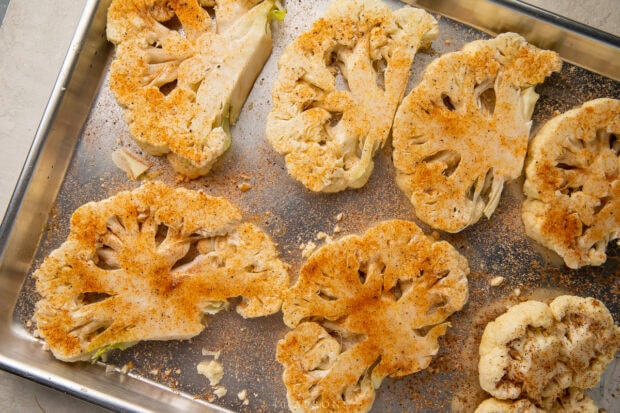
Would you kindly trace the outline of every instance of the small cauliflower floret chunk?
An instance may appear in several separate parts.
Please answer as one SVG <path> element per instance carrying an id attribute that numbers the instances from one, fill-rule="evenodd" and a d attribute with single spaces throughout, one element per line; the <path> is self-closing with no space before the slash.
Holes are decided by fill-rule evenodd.
<path id="1" fill-rule="evenodd" d="M 56 358 L 65 361 L 76 361 L 96 358 L 111 348 L 124 348 L 143 340 L 161 340 L 186 339 L 195 336 L 205 328 L 206 314 L 214 314 L 227 307 L 229 298 L 242 297 L 236 311 L 244 317 L 266 316 L 280 310 L 283 292 L 288 286 L 287 266 L 279 259 L 274 244 L 262 230 L 252 224 L 242 222 L 239 210 L 225 199 L 208 196 L 202 192 L 172 188 L 160 182 L 147 182 L 136 190 L 123 192 L 101 202 L 91 202 L 77 209 L 72 216 L 70 233 L 66 241 L 49 255 L 34 274 L 37 292 L 42 296 L 36 305 L 34 317 L 38 336 L 42 337 Z"/>
<path id="2" fill-rule="evenodd" d="M 276 151 L 284 155 L 288 172 L 310 190 L 318 192 L 333 192 L 362 187 L 367 181 L 374 167 L 373 158 L 376 150 L 385 143 L 391 129 L 394 113 L 404 94 L 414 56 L 419 48 L 428 46 L 438 35 L 438 24 L 431 15 L 420 9 L 406 7 L 393 11 L 380 0 L 337 0 L 332 3 L 323 17 L 314 22 L 311 28 L 287 46 L 278 62 L 278 75 L 273 87 L 273 108 L 267 117 L 266 136 Z"/>
<path id="3" fill-rule="evenodd" d="M 480 342 L 479 380 L 481 387 L 497 399 L 506 400 L 527 399 L 538 407 L 548 412 L 577 411 L 593 403 L 580 392 L 597 384 L 607 365 L 613 360 L 620 345 L 620 328 L 615 326 L 611 315 L 603 303 L 593 298 L 584 298 L 573 296 L 559 296 L 548 305 L 537 301 L 527 301 L 514 306 L 486 326 Z M 572 404 L 574 410 L 560 410 Z"/>
<path id="4" fill-rule="evenodd" d="M 166 155 L 176 171 L 191 178 L 207 174 L 218 157 L 227 150 L 231 142 L 229 126 L 235 123 L 254 82 L 271 52 L 272 44 L 270 22 L 277 7 L 274 0 L 186 0 L 113 0 L 108 11 L 107 35 L 109 40 L 117 45 L 115 58 L 111 65 L 110 86 L 119 104 L 123 106 L 131 135 L 138 144 L 152 155 Z M 213 22 L 206 8 L 214 8 L 216 18 Z"/>
<path id="5" fill-rule="evenodd" d="M 445 54 L 429 64 L 420 83 L 403 101 L 396 114 L 393 129 L 394 163 L 397 170 L 397 184 L 409 198 L 419 219 L 437 229 L 456 233 L 477 222 L 483 215 L 489 218 L 498 205 L 504 183 L 520 176 L 527 148 L 533 110 L 538 97 L 533 88 L 553 72 L 560 70 L 562 62 L 557 53 L 539 49 L 527 43 L 525 39 L 515 33 L 504 33 L 491 40 L 480 40 L 469 43 L 461 51 Z"/>
<path id="6" fill-rule="evenodd" d="M 571 110 L 548 121 L 540 130 L 531 142 L 526 161 L 524 191 L 526 197 L 522 209 L 522 216 L 526 232 L 531 238 L 560 255 L 568 267 L 575 269 L 587 265 L 600 265 L 606 261 L 606 247 L 611 241 L 620 239 L 620 140 L 620 100 L 601 98 L 584 103 L 581 107 Z"/>
<path id="7" fill-rule="evenodd" d="M 283 379 L 286 386 L 289 408 L 295 412 L 368 412 L 375 400 L 375 390 L 386 376 L 401 377 L 426 368 L 439 348 L 438 338 L 445 334 L 450 323 L 445 320 L 466 303 L 468 296 L 468 262 L 450 244 L 426 235 L 412 222 L 393 220 L 379 223 L 361 236 L 351 235 L 323 246 L 311 255 L 301 269 L 297 283 L 286 293 L 283 305 L 283 320 L 292 329 L 277 345 L 277 359 L 284 367 Z"/>

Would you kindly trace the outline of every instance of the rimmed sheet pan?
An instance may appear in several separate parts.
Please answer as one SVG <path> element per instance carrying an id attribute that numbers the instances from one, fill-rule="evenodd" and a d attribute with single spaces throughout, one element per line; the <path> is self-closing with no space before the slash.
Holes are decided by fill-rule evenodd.
<path id="1" fill-rule="evenodd" d="M 88 201 L 99 200 L 138 185 L 113 165 L 110 153 L 120 146 L 139 152 L 129 137 L 122 113 L 108 88 L 108 68 L 115 51 L 105 38 L 105 15 L 110 0 L 88 2 L 28 157 L 0 232 L 0 367 L 113 409 L 127 411 L 224 411 L 271 412 L 287 410 L 281 367 L 275 360 L 275 342 L 287 332 L 280 315 L 245 321 L 232 311 L 212 317 L 206 330 L 193 340 L 178 342 L 147 342 L 111 356 L 105 364 L 68 364 L 55 361 L 30 334 L 35 295 L 31 274 L 43 257 L 65 239 L 72 210 Z M 485 321 L 509 304 L 530 296 L 548 297 L 561 292 L 595 296 L 606 303 L 616 320 L 620 319 L 618 247 L 610 246 L 608 262 L 601 267 L 570 271 L 524 235 L 519 213 L 522 181 L 509 184 L 494 216 L 458 234 L 439 234 L 462 251 L 470 262 L 470 301 L 464 310 L 450 318 L 453 326 L 441 341 L 442 349 L 430 369 L 399 380 L 387 379 L 378 391 L 374 411 L 468 411 L 480 395 L 475 383 L 476 344 Z M 157 179 L 229 198 L 242 208 L 246 219 L 262 226 L 278 244 L 282 258 L 290 264 L 293 276 L 303 262 L 299 245 L 316 239 L 319 231 L 329 235 L 337 223 L 343 231 L 333 236 L 362 232 L 377 221 L 393 218 L 416 220 L 412 207 L 395 185 L 390 144 L 379 152 L 374 173 L 364 189 L 320 196 L 304 189 L 287 175 L 282 158 L 269 147 L 263 135 L 277 59 L 284 46 L 322 14 L 328 1 L 288 1 L 286 21 L 273 24 L 274 50 L 243 109 L 239 123 L 233 129 L 233 144 L 208 177 L 192 181 L 178 181 L 164 160 L 148 157 Z M 617 38 L 513 1 L 421 1 L 412 2 L 439 17 L 440 35 L 429 50 L 417 55 L 410 83 L 413 87 L 427 63 L 444 52 L 460 49 L 464 43 L 508 30 L 519 32 L 538 45 L 558 50 L 567 61 L 562 71 L 536 89 L 541 96 L 535 111 L 533 132 L 551 116 L 599 96 L 620 98 L 620 51 Z M 206 379 L 195 371 L 203 350 L 220 350 L 228 396 L 216 399 Z M 619 363 L 594 395 L 610 413 L 619 409 L 609 403 L 618 398 Z M 499 274 L 507 279 L 500 287 L 490 287 L 489 280 Z M 245 407 L 235 394 L 246 389 L 251 403 Z M 244 193 L 237 185 L 244 181 L 252 186 Z M 387 2 L 395 7 L 403 5 L 397 1 Z"/>

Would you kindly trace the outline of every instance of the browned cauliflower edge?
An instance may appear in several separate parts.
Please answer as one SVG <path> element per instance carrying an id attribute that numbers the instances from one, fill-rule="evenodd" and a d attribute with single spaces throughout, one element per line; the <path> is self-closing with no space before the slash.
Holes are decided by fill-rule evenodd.
<path id="1" fill-rule="evenodd" d="M 229 148 L 231 141 L 229 126 L 235 123 L 248 94 L 271 52 L 272 44 L 270 21 L 274 16 L 278 16 L 276 0 L 113 0 L 108 10 L 107 38 L 116 45 L 116 53 L 110 70 L 110 87 L 119 104 L 125 109 L 125 116 L 132 138 L 145 150 L 155 156 L 166 155 L 176 171 L 190 178 L 194 178 L 207 174 L 216 160 Z M 214 8 L 216 17 L 212 21 L 207 8 Z"/>
<path id="2" fill-rule="evenodd" d="M 601 98 L 584 103 L 581 107 L 570 110 L 549 120 L 532 140 L 526 160 L 524 190 L 526 197 L 522 209 L 522 217 L 527 235 L 539 243 L 560 255 L 567 266 L 574 269 L 587 265 L 600 265 L 606 261 L 606 248 L 609 242 L 620 239 L 620 129 L 620 100 Z"/>
<path id="3" fill-rule="evenodd" d="M 82 205 L 72 214 L 70 232 L 65 242 L 48 256 L 34 274 L 37 292 L 42 295 L 35 308 L 36 334 L 43 339 L 56 358 L 65 361 L 89 360 L 116 346 L 123 348 L 143 340 L 162 340 L 187 339 L 200 333 L 206 326 L 205 315 L 215 313 L 227 307 L 229 298 L 243 297 L 235 310 L 244 317 L 257 317 L 279 312 L 282 300 L 282 292 L 288 288 L 288 266 L 280 260 L 274 244 L 261 229 L 252 224 L 242 222 L 240 211 L 227 200 L 184 188 L 174 189 L 160 182 L 147 182 L 135 190 L 121 192 L 111 198 Z"/>
<path id="4" fill-rule="evenodd" d="M 528 143 L 532 113 L 538 97 L 533 88 L 553 72 L 561 70 L 562 61 L 557 53 L 539 49 L 527 43 L 523 37 L 514 33 L 503 33 L 492 39 L 474 41 L 465 45 L 462 50 L 442 55 L 428 65 L 419 84 L 405 97 L 396 114 L 393 129 L 393 156 L 398 186 L 409 198 L 419 219 L 435 228 L 449 232 L 458 232 L 475 223 L 484 215 L 489 218 L 498 205 L 504 182 L 520 177 Z"/>
<path id="5" fill-rule="evenodd" d="M 267 118 L 266 133 L 268 140 L 277 152 L 284 155 L 288 173 L 312 191 L 321 192 L 333 192 L 362 187 L 370 177 L 374 165 L 373 158 L 377 149 L 384 144 L 390 132 L 395 111 L 404 94 L 414 56 L 419 48 L 428 46 L 438 35 L 438 25 L 434 18 L 425 11 L 407 6 L 394 11 L 380 0 L 335 0 L 330 6 L 324 16 L 313 23 L 312 27 L 287 46 L 278 61 L 278 75 L 273 87 L 273 107 Z"/>
<path id="6" fill-rule="evenodd" d="M 594 387 L 598 382 L 607 365 L 613 360 L 620 346 L 620 328 L 616 326 L 610 313 L 603 303 L 591 297 L 586 298 L 564 295 L 556 298 L 549 304 L 532 300 L 515 305 L 487 325 L 483 333 L 479 349 L 479 379 L 481 387 L 497 399 L 510 401 L 525 399 L 544 411 L 555 412 L 562 406 L 574 405 L 577 412 L 595 403 L 583 394 L 582 390 Z"/>
<path id="7" fill-rule="evenodd" d="M 367 412 L 375 400 L 375 390 L 386 376 L 399 377 L 425 369 L 439 349 L 439 337 L 445 334 L 450 324 L 445 319 L 464 306 L 468 298 L 468 262 L 450 244 L 426 235 L 412 221 L 392 220 L 378 223 L 361 236 L 350 235 L 323 246 L 314 252 L 301 268 L 298 280 L 285 296 L 282 309 L 284 322 L 292 329 L 277 345 L 277 359 L 284 367 L 283 379 L 286 386 L 289 408 L 294 412 Z"/>

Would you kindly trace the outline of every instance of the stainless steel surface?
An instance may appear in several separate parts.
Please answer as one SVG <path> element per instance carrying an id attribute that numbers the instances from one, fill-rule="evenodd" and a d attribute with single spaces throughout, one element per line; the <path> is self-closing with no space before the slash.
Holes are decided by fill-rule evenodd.
<path id="1" fill-rule="evenodd" d="M 29 273 L 45 254 L 60 244 L 68 230 L 67 221 L 74 208 L 89 200 L 103 199 L 119 190 L 136 186 L 111 164 L 110 151 L 122 144 L 136 150 L 128 136 L 121 113 L 107 87 L 106 74 L 112 51 L 103 34 L 107 2 L 89 1 L 46 111 L 0 233 L 0 315 L 0 367 L 115 409 L 137 411 L 209 411 L 210 406 L 192 398 L 210 393 L 205 378 L 195 373 L 195 365 L 202 359 L 201 348 L 221 349 L 229 395 L 217 402 L 229 409 L 249 411 L 286 411 L 285 391 L 279 379 L 280 369 L 274 359 L 275 343 L 286 331 L 278 316 L 244 322 L 232 312 L 213 317 L 204 333 L 190 342 L 144 343 L 110 358 L 117 371 L 106 374 L 104 365 L 73 365 L 57 362 L 29 334 L 28 321 L 35 298 Z M 302 262 L 298 245 L 314 238 L 319 231 L 331 232 L 337 213 L 344 212 L 343 233 L 360 232 L 377 220 L 396 217 L 415 220 L 411 206 L 395 187 L 388 145 L 378 156 L 376 170 L 366 188 L 334 195 L 314 195 L 302 189 L 287 176 L 281 158 L 266 145 L 263 129 L 276 62 L 282 47 L 323 12 L 326 1 L 306 5 L 290 2 L 286 22 L 274 25 L 275 50 L 244 108 L 239 124 L 233 130 L 233 147 L 216 166 L 211 176 L 182 185 L 229 197 L 245 211 L 247 219 L 259 223 L 278 241 L 283 258 L 293 265 L 293 273 Z M 557 287 L 572 292 L 596 295 L 609 305 L 617 321 L 619 316 L 617 297 L 605 282 L 618 289 L 618 249 L 603 268 L 581 271 L 579 277 L 556 266 L 522 234 L 518 212 L 520 190 L 517 183 L 508 187 L 494 217 L 458 235 L 441 235 L 462 249 L 470 261 L 472 299 L 466 310 L 452 318 L 454 327 L 443 342 L 442 352 L 433 366 L 437 373 L 422 372 L 403 380 L 387 380 L 379 391 L 375 411 L 403 410 L 422 411 L 431 396 L 435 412 L 448 407 L 459 380 L 468 377 L 463 362 L 453 363 L 465 355 L 462 343 L 472 340 L 471 322 L 481 309 L 519 287 L 526 294 L 540 287 Z M 543 86 L 535 120 L 537 126 L 552 114 L 601 95 L 620 97 L 619 84 L 568 65 L 562 73 Z M 414 80 L 426 63 L 444 51 L 459 49 L 467 41 L 485 36 L 480 32 L 441 18 L 441 38 L 435 42 L 430 53 L 417 56 Z M 160 179 L 176 183 L 165 162 L 153 158 L 154 170 L 161 172 Z M 490 290 L 487 279 L 498 274 L 508 276 L 507 284 Z M 234 394 L 247 388 L 252 402 L 245 409 Z M 241 193 L 236 185 L 247 174 L 253 189 Z M 130 360 L 135 366 L 127 376 L 118 370 Z M 151 374 L 154 368 L 171 370 L 171 375 Z M 595 43 L 619 60 L 617 50 Z"/>
<path id="2" fill-rule="evenodd" d="M 521 34 L 530 42 L 540 47 L 557 51 L 565 61 L 570 62 L 616 80 L 620 80 L 620 38 L 614 35 L 593 28 L 573 20 L 562 17 L 535 6 L 516 0 L 472 0 L 464 1 L 442 0 L 406 0 L 404 2 L 434 11 L 494 35 L 504 32 L 512 31 Z"/>
<path id="3" fill-rule="evenodd" d="M 4 19 L 5 14 L 9 4 L 9 0 L 0 0 L 0 26 L 1 26 Z"/>

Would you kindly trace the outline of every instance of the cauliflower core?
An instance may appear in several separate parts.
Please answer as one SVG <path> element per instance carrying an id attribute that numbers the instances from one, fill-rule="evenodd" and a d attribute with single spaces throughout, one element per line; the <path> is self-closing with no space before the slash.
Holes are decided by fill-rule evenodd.
<path id="1" fill-rule="evenodd" d="M 591 402 L 579 391 L 596 386 L 609 361 L 613 360 L 620 345 L 620 328 L 615 326 L 611 315 L 603 303 L 593 298 L 584 298 L 573 296 L 559 296 L 548 305 L 537 301 L 527 301 L 512 307 L 505 313 L 486 326 L 480 342 L 479 380 L 481 387 L 497 399 L 508 400 L 527 399 L 545 411 L 561 411 L 558 406 L 581 403 L 587 407 Z"/>
<path id="2" fill-rule="evenodd" d="M 131 135 L 140 146 L 151 154 L 157 156 L 166 154 L 176 171 L 191 178 L 207 174 L 217 158 L 227 150 L 231 141 L 229 125 L 234 124 L 254 82 L 271 52 L 272 43 L 269 22 L 276 7 L 274 0 L 113 0 L 108 12 L 107 37 L 117 45 L 115 58 L 111 65 L 110 86 L 119 104 L 126 109 L 126 118 Z M 212 21 L 207 8 L 214 9 L 216 18 Z"/>
<path id="3" fill-rule="evenodd" d="M 267 119 L 266 135 L 275 150 L 284 155 L 288 172 L 312 191 L 335 192 L 349 188 L 359 188 L 366 183 L 373 169 L 373 157 L 377 149 L 384 144 L 391 129 L 394 114 L 405 90 L 414 56 L 418 49 L 429 45 L 438 35 L 437 21 L 423 10 L 407 7 L 394 11 L 379 0 L 335 0 L 322 18 L 316 21 L 308 32 L 302 34 L 286 48 L 279 60 L 278 76 L 273 86 L 273 108 Z"/>
<path id="4" fill-rule="evenodd" d="M 477 222 L 483 216 L 490 217 L 498 204 L 504 182 L 520 176 L 527 148 L 533 109 L 538 96 L 534 91 L 535 85 L 544 81 L 545 77 L 561 68 L 561 59 L 557 53 L 535 48 L 515 33 L 504 33 L 493 39 L 475 41 L 468 44 L 460 51 L 446 54 L 429 64 L 419 85 L 404 99 L 395 116 L 393 133 L 394 161 L 397 171 L 397 183 L 413 204 L 417 216 L 432 227 L 449 232 L 457 232 Z"/>
<path id="5" fill-rule="evenodd" d="M 380 223 L 361 236 L 351 235 L 323 246 L 310 256 L 301 269 L 298 281 L 286 294 L 283 304 L 283 319 L 292 330 L 277 345 L 277 359 L 285 368 L 283 375 L 290 409 L 295 412 L 365 412 L 371 409 L 375 396 L 375 390 L 386 376 L 399 377 L 427 368 L 439 347 L 438 338 L 444 335 L 449 325 L 446 318 L 463 307 L 468 297 L 468 262 L 449 243 L 427 236 L 412 222 L 394 220 Z"/>
<path id="6" fill-rule="evenodd" d="M 172 188 L 162 183 L 150 182 L 131 192 L 122 192 L 107 200 L 89 203 L 77 209 L 72 216 L 70 233 L 66 241 L 48 256 L 34 275 L 41 299 L 37 302 L 34 317 L 37 327 L 37 334 L 45 340 L 55 357 L 65 361 L 87 360 L 100 355 L 108 349 L 128 346 L 142 340 L 187 339 L 200 333 L 205 327 L 204 314 L 213 314 L 227 307 L 229 298 L 242 296 L 236 311 L 244 317 L 264 316 L 280 311 L 282 291 L 288 287 L 287 266 L 279 260 L 274 244 L 264 232 L 252 224 L 240 222 L 240 211 L 225 199 L 208 196 L 201 192 Z"/>
<path id="7" fill-rule="evenodd" d="M 609 242 L 620 238 L 620 140 L 620 100 L 608 99 L 596 99 L 552 119 L 543 126 L 531 143 L 526 162 L 524 192 L 527 198 L 523 203 L 522 216 L 527 235 L 562 256 L 567 266 L 574 269 L 587 265 L 600 265 L 606 261 L 606 247 Z"/>

